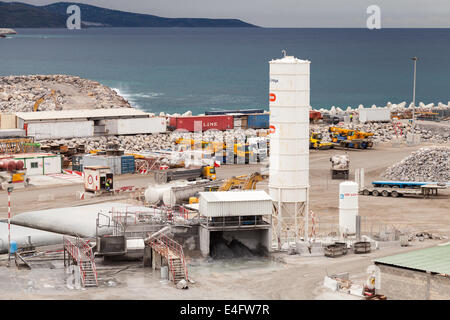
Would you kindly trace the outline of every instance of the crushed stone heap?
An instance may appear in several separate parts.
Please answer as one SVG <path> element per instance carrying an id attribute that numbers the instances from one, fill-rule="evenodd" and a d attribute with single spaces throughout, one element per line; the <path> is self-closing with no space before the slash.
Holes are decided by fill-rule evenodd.
<path id="1" fill-rule="evenodd" d="M 112 89 L 97 82 L 88 79 L 84 79 L 77 76 L 63 75 L 27 75 L 23 76 L 10 76 L 0 77 L 0 111 L 3 113 L 26 112 L 32 111 L 35 102 L 40 98 L 45 96 L 49 97 L 38 106 L 40 111 L 52 111 L 56 109 L 54 98 L 49 96 L 54 89 L 54 97 L 57 101 L 58 107 L 64 110 L 71 109 L 104 109 L 126 107 L 131 107 L 128 101 L 119 95 Z"/>
<path id="2" fill-rule="evenodd" d="M 390 167 L 384 172 L 383 177 L 390 180 L 411 181 L 450 182 L 450 147 L 442 146 L 431 146 L 422 148 L 416 151 L 398 163 Z"/>

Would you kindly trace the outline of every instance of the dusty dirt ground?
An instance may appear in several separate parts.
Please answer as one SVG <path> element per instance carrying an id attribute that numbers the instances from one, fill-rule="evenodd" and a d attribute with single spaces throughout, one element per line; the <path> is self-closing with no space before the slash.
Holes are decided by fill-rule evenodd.
<path id="1" fill-rule="evenodd" d="M 161 280 L 159 272 L 142 267 L 142 263 L 108 266 L 99 262 L 100 287 L 83 290 L 68 289 L 65 283 L 66 275 L 61 261 L 53 262 L 54 269 L 45 266 L 31 270 L 18 270 L 14 265 L 6 269 L 4 260 L 0 262 L 0 299 L 208 299 L 350 299 L 355 297 L 330 292 L 322 288 L 323 277 L 334 273 L 349 272 L 352 279 L 362 284 L 367 275 L 366 270 L 375 258 L 434 245 L 440 241 L 426 239 L 424 242 L 414 241 L 409 248 L 395 247 L 383 248 L 364 255 L 350 254 L 340 258 L 289 256 L 282 253 L 272 254 L 272 259 L 222 261 L 192 260 L 189 268 L 192 279 L 196 281 L 188 290 L 178 290 L 170 283 Z M 426 231 L 450 236 L 450 190 L 445 190 L 437 198 L 425 199 L 410 197 L 399 198 L 364 196 L 359 196 L 359 213 L 367 224 L 392 226 L 404 231 Z M 340 150 L 312 150 L 310 154 L 310 209 L 315 212 L 319 234 L 322 226 L 338 222 L 338 191 L 340 180 L 331 180 L 329 159 L 332 154 L 344 152 Z M 75 199 L 75 192 L 83 189 L 81 184 L 39 187 L 12 192 L 13 214 L 33 210 L 87 204 Z M 386 144 L 377 146 L 372 150 L 348 150 L 351 163 L 351 180 L 356 168 L 365 168 L 365 184 L 378 179 L 387 167 L 401 160 L 419 147 L 396 147 Z M 218 179 L 256 171 L 260 165 L 234 165 L 217 168 Z M 116 178 L 118 186 L 132 185 L 145 186 L 153 180 L 148 176 L 129 175 Z M 0 195 L 0 204 L 5 204 L 0 209 L 2 217 L 6 218 L 6 195 L 3 191 Z M 54 193 L 54 199 L 49 201 L 39 201 L 39 194 Z M 257 189 L 265 189 L 268 183 L 259 183 Z"/>

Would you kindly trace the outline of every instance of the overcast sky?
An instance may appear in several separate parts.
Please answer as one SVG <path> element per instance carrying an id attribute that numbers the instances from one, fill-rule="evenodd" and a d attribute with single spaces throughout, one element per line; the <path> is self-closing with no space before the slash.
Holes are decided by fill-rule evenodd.
<path id="1" fill-rule="evenodd" d="M 422 28 L 434 27 L 439 28 L 450 28 L 450 0 L 174 0 L 173 0 L 79 0 L 78 2 L 119 10 L 140 13 L 144 13 L 167 17 L 235 18 L 264 27 L 350 27 L 365 28 L 368 15 L 365 11 L 369 5 L 378 5 L 381 10 L 381 27 L 390 27 L 409 28 L 413 27 Z M 43 5 L 56 2 L 51 0 L 15 0 L 36 5 Z"/>

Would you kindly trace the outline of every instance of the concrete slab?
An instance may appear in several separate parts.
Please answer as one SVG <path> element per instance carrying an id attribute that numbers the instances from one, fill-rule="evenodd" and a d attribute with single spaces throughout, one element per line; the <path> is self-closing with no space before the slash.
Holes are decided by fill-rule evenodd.
<path id="1" fill-rule="evenodd" d="M 30 185 L 35 186 L 43 186 L 63 184 L 78 184 L 83 183 L 83 178 L 80 176 L 60 173 L 60 174 L 43 175 L 35 176 L 30 176 Z"/>

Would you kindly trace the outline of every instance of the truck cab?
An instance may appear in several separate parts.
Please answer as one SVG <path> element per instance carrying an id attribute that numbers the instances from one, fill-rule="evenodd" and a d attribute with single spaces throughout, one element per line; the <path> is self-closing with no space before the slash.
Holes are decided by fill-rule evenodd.
<path id="1" fill-rule="evenodd" d="M 205 166 L 204 168 L 203 166 L 203 170 L 202 174 L 204 178 L 211 180 L 216 180 L 216 171 L 214 166 Z"/>

